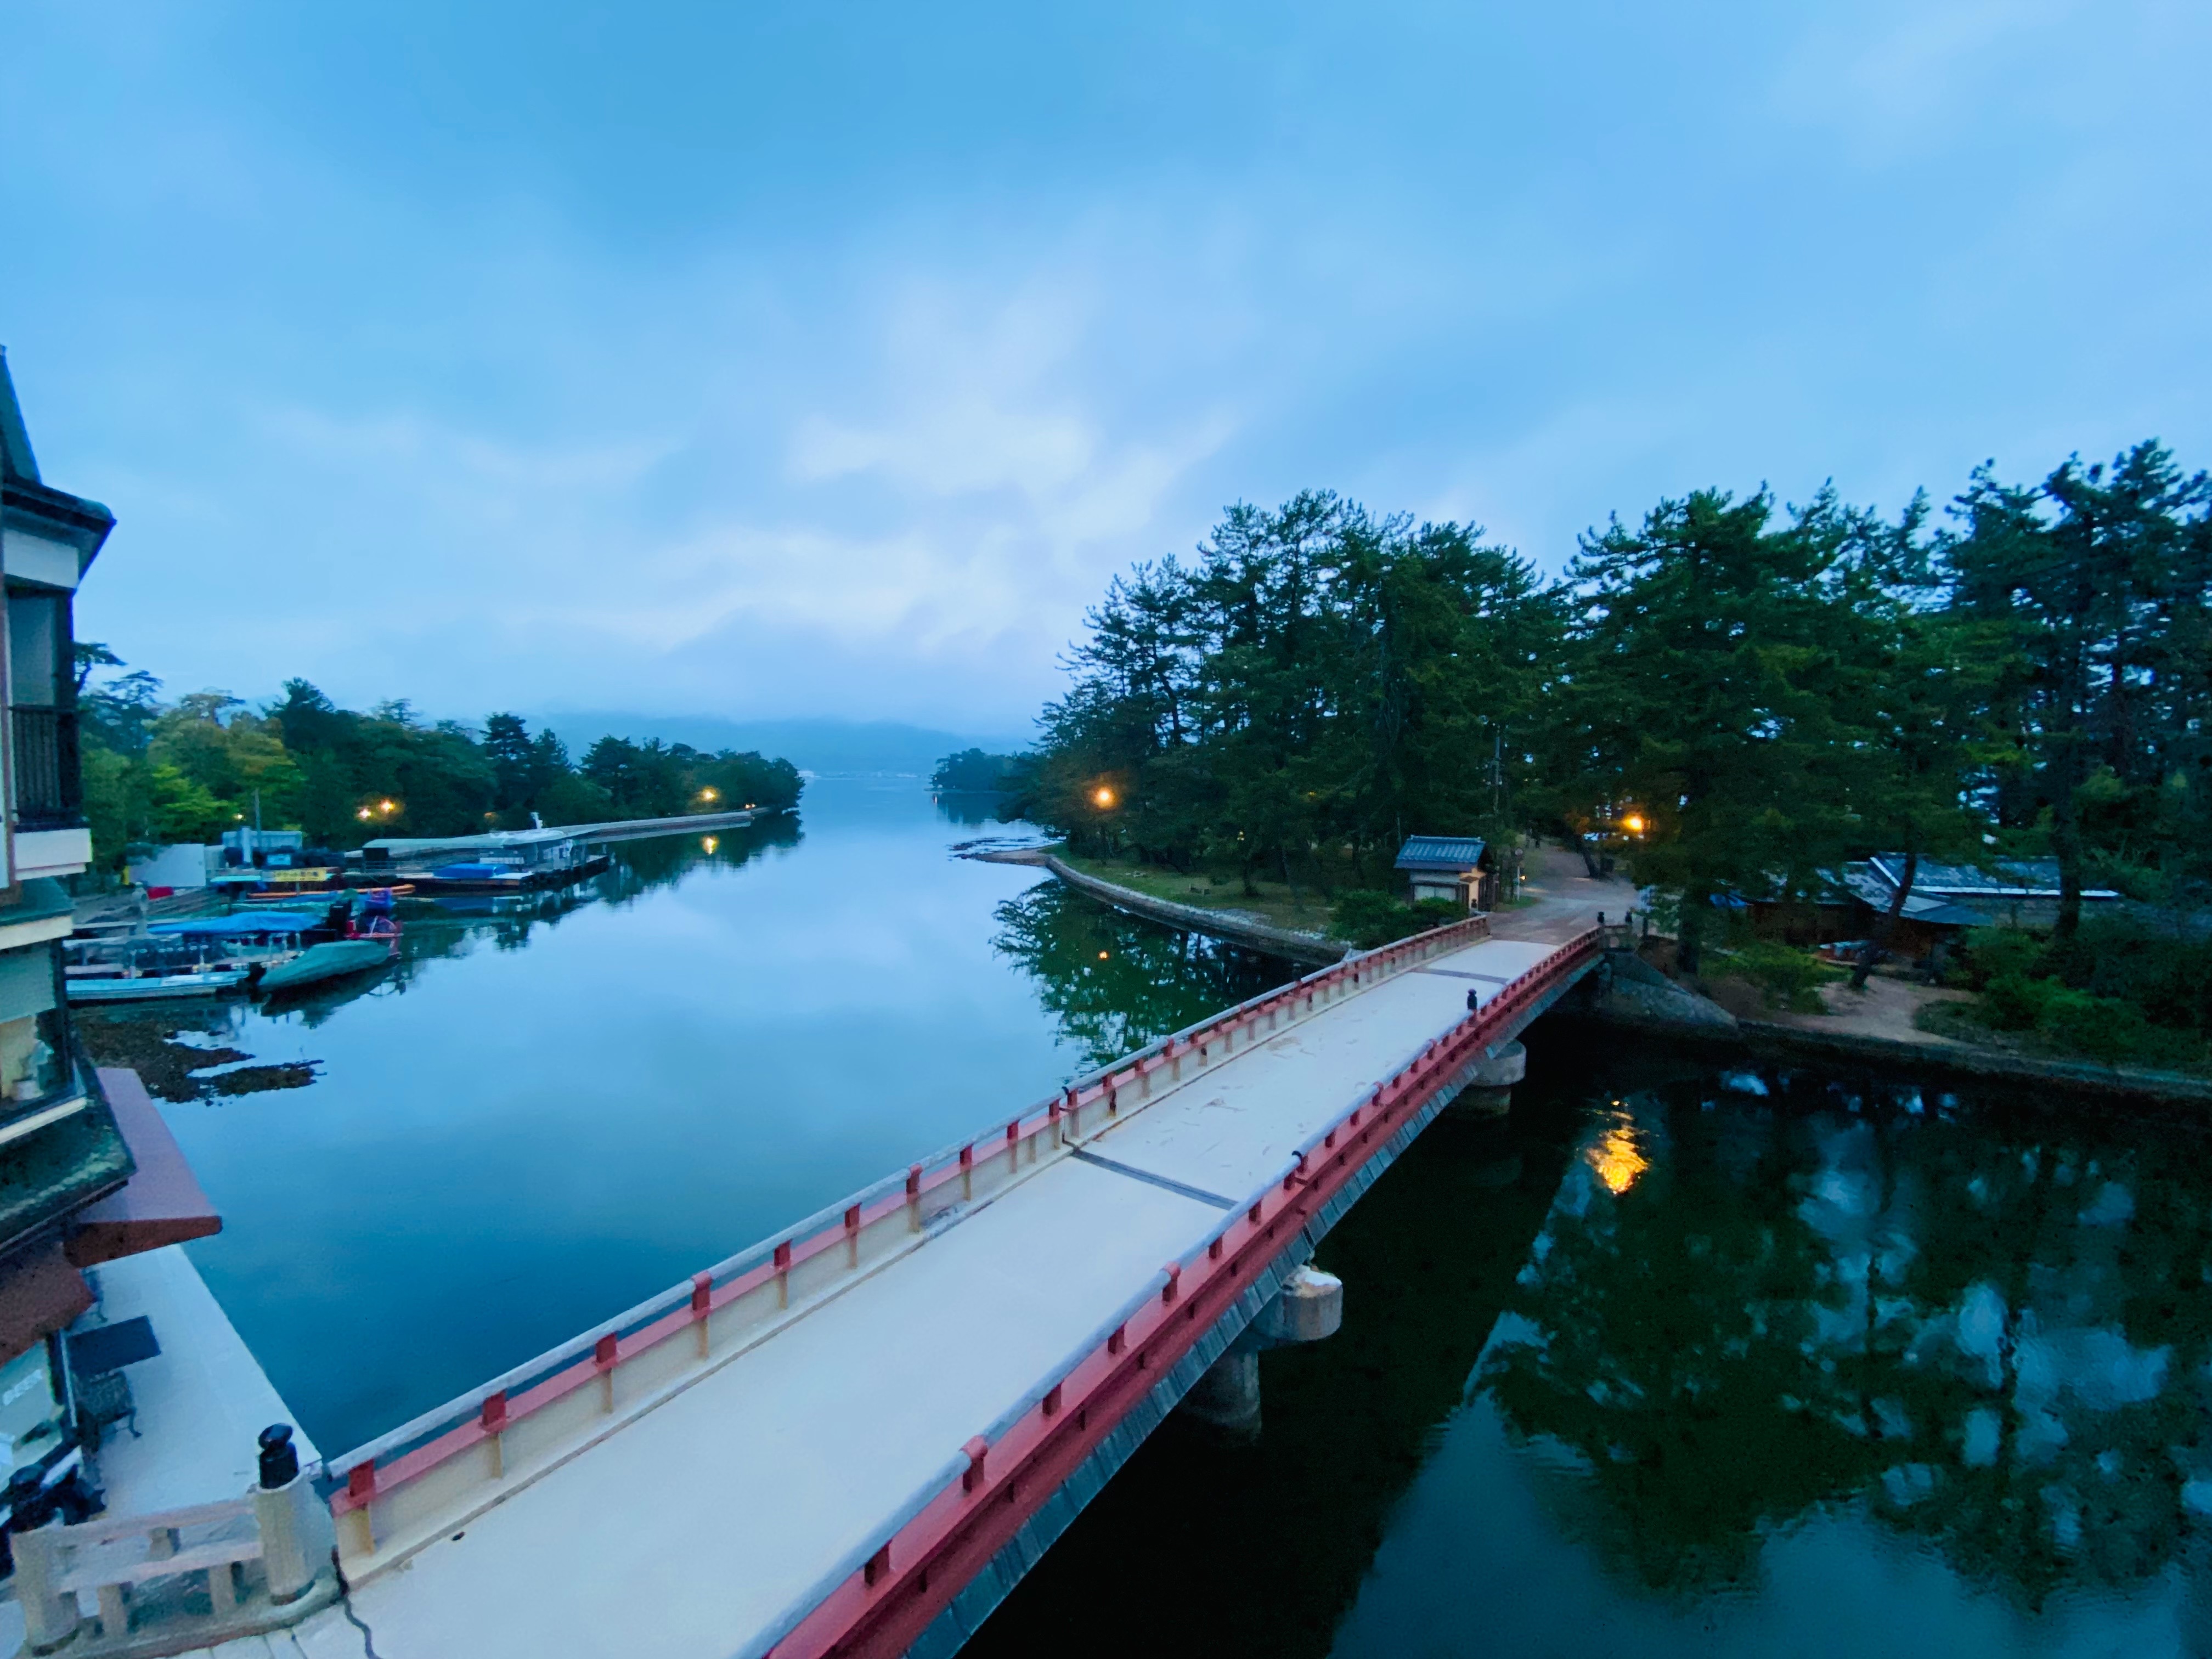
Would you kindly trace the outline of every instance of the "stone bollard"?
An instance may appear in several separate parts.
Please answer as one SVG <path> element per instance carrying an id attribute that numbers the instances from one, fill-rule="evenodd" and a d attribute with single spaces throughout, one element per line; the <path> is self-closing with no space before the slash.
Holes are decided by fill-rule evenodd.
<path id="1" fill-rule="evenodd" d="M 329 1508 L 317 1499 L 308 1478 L 301 1473 L 289 1425 L 277 1425 L 264 1431 L 260 1437 L 260 1483 L 249 1494 L 259 1532 L 270 1601 L 280 1606 L 296 1600 L 311 1589 L 336 1543 Z"/>
<path id="2" fill-rule="evenodd" d="M 79 1631 L 82 1613 L 75 1592 L 58 1589 L 63 1568 L 61 1559 L 61 1523 L 57 1516 L 45 1526 L 15 1534 L 12 1540 L 15 1565 L 15 1590 L 24 1615 L 27 1651 L 40 1655 L 52 1653 L 67 1644 Z"/>
<path id="3" fill-rule="evenodd" d="M 1526 1048 L 1522 1042 L 1516 1041 L 1474 1062 L 1472 1077 L 1447 1109 L 1456 1117 L 1494 1117 L 1510 1109 L 1512 1085 L 1525 1079 L 1527 1066 Z"/>

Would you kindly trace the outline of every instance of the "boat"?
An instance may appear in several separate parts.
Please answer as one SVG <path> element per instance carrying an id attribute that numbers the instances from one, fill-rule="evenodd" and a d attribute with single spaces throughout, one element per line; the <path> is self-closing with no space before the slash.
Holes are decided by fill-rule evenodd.
<path id="1" fill-rule="evenodd" d="M 67 980 L 67 999 L 71 1005 L 110 1003 L 195 997 L 214 997 L 242 993 L 249 971 L 244 969 L 216 969 L 76 976 Z"/>
<path id="2" fill-rule="evenodd" d="M 258 980 L 256 989 L 264 994 L 275 994 L 345 975 L 386 967 L 397 956 L 396 940 L 371 938 L 362 938 L 317 943 L 298 956 L 267 969 Z"/>
<path id="3" fill-rule="evenodd" d="M 144 933 L 70 939 L 64 948 L 64 985 L 67 1000 L 75 1005 L 245 994 L 255 978 L 273 963 L 289 959 L 306 948 L 303 936 L 323 925 L 310 915 L 262 915 L 247 917 L 204 917 L 155 924 Z"/>
<path id="4" fill-rule="evenodd" d="M 556 829 L 537 829 L 443 838 L 383 838 L 368 842 L 358 854 L 348 854 L 347 879 L 357 884 L 398 881 L 413 884 L 422 894 L 508 892 L 568 886 L 607 870 L 611 861 L 605 851 L 594 852 L 575 832 Z"/>
<path id="5" fill-rule="evenodd" d="M 344 937 L 317 941 L 296 956 L 270 966 L 256 978 L 255 990 L 273 995 L 341 977 L 380 969 L 398 958 L 400 928 L 394 912 L 395 890 L 378 888 L 363 895 L 359 921 L 345 919 Z M 333 906 L 330 916 L 334 923 L 341 920 L 341 907 Z"/>

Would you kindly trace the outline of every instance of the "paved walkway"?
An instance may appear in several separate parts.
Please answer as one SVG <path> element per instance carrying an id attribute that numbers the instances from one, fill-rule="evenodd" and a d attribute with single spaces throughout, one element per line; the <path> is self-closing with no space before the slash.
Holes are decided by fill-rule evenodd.
<path id="1" fill-rule="evenodd" d="M 691 1387 L 356 1591 L 355 1604 L 382 1653 L 415 1659 L 656 1655 L 703 1659 L 760 1652 L 798 1607 L 848 1571 L 883 1526 L 941 1480 L 947 1458 L 1050 1378 L 1164 1263 L 1199 1251 L 1230 1207 L 1280 1169 L 1289 1154 L 1464 1018 L 1470 988 L 1486 1000 L 1549 952 L 1547 942 L 1492 939 L 1381 982 L 1166 1091 L 1085 1144 L 1085 1155 L 1054 1162 Z M 307 1659 L 361 1654 L 361 1635 L 331 1610 L 292 1633 Z M 1562 894 L 1535 919 L 1548 932 L 1577 896 Z"/>

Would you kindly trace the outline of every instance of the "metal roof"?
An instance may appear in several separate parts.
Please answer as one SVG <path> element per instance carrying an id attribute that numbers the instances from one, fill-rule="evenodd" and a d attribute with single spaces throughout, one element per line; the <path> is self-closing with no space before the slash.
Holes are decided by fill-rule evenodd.
<path id="1" fill-rule="evenodd" d="M 482 834 L 420 838 L 380 837 L 364 842 L 363 851 L 380 850 L 393 854 L 415 854 L 428 849 L 483 851 L 545 845 L 579 839 L 574 828 L 553 828 L 486 832 Z"/>
<path id="2" fill-rule="evenodd" d="M 1476 868 L 1486 843 L 1480 838 L 1416 836 L 1407 837 L 1396 858 L 1394 867 L 1401 870 L 1426 869 L 1447 869 L 1456 872 Z"/>
<path id="3" fill-rule="evenodd" d="M 2055 859 L 1998 860 L 1987 871 L 1972 866 L 1922 860 L 1915 871 L 1913 894 L 1955 898 L 2058 898 L 2060 891 L 2058 863 Z M 1868 868 L 1892 891 L 1903 878 L 1904 854 L 1881 854 L 1868 860 Z M 2116 899 L 2120 896 L 2116 890 L 2085 889 L 2081 896 L 2089 899 Z"/>

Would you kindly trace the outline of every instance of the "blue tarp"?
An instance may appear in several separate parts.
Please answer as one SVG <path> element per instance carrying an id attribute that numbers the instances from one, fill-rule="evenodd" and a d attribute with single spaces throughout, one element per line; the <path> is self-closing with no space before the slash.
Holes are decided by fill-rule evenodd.
<path id="1" fill-rule="evenodd" d="M 153 923 L 147 929 L 152 935 L 244 938 L 296 933 L 314 929 L 323 925 L 319 916 L 292 913 L 270 913 L 258 915 L 194 918 L 179 921 Z"/>

